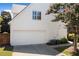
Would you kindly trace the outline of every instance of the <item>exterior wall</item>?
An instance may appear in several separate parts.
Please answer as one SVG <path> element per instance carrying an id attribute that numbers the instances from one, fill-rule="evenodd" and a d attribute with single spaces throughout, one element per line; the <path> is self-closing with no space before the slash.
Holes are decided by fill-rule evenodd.
<path id="1" fill-rule="evenodd" d="M 13 4 L 13 5 L 11 10 L 13 14 L 13 18 L 14 17 L 22 10 L 26 7 L 25 5 L 21 5 Z"/>
<path id="2" fill-rule="evenodd" d="M 64 27 L 65 24 L 61 22 L 59 22 L 59 27 L 58 25 L 59 28 L 58 29 L 59 35 L 58 33 L 58 38 L 63 38 L 63 37 L 67 38 L 67 29 L 65 25 Z"/>
<path id="3" fill-rule="evenodd" d="M 12 13 L 16 13 L 17 14 L 18 13 L 26 7 L 26 6 L 23 5 L 13 4 L 12 9 L 11 8 Z"/>
<path id="4" fill-rule="evenodd" d="M 59 25 L 61 23 L 57 22 L 51 22 L 51 19 L 54 19 L 55 17 L 51 15 L 53 14 L 47 15 L 45 15 L 47 11 L 48 7 L 49 9 L 50 4 L 44 3 L 43 4 L 41 3 L 38 4 L 34 3 L 35 4 L 30 4 L 27 8 L 16 17 L 12 20 L 10 28 L 11 28 L 11 34 L 10 38 L 11 40 L 10 41 L 11 45 L 25 45 L 36 44 L 40 44 L 45 43 L 52 39 L 57 39 L 61 37 L 61 35 L 59 31 L 58 33 Z M 39 20 L 33 20 L 32 17 L 32 12 L 34 11 L 41 11 L 41 18 L 43 19 Z M 65 32 L 64 34 L 66 34 Z"/>

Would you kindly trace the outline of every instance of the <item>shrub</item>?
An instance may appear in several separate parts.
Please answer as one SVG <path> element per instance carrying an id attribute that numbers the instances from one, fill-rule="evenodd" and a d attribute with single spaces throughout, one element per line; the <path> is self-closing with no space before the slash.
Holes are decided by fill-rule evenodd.
<path id="1" fill-rule="evenodd" d="M 57 44 L 61 44 L 61 40 L 57 40 L 56 43 Z"/>
<path id="2" fill-rule="evenodd" d="M 61 44 L 68 43 L 66 38 L 61 38 L 60 40 L 56 39 L 53 39 L 48 42 L 47 45 L 56 45 Z"/>
<path id="3" fill-rule="evenodd" d="M 63 37 L 65 38 L 61 38 L 61 40 L 60 38 L 61 44 L 68 43 L 67 40 L 67 38 Z"/>
<path id="4" fill-rule="evenodd" d="M 56 45 L 57 43 L 56 44 L 57 40 L 53 40 L 55 39 L 51 40 L 46 44 L 49 45 Z"/>

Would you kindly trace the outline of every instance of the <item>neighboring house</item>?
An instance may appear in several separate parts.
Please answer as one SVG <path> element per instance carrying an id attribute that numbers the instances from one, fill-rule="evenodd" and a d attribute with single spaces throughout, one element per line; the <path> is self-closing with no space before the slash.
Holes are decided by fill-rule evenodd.
<path id="1" fill-rule="evenodd" d="M 13 4 L 13 6 L 12 11 L 14 16 L 13 20 L 9 22 L 10 24 L 10 41 L 11 45 L 14 45 L 12 46 L 17 45 L 26 45 L 37 44 L 41 44 L 46 43 L 52 39 L 59 39 L 65 37 L 66 37 L 67 33 L 67 32 L 66 28 L 62 25 L 64 23 L 58 22 L 51 22 L 51 20 L 55 18 L 53 15 L 54 14 L 46 15 L 46 13 L 50 5 L 50 3 L 33 3 L 27 6 Z"/>

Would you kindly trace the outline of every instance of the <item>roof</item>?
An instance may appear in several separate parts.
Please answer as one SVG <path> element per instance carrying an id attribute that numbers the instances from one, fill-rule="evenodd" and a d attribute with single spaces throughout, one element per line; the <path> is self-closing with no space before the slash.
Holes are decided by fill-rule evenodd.
<path id="1" fill-rule="evenodd" d="M 25 5 L 21 5 L 13 4 L 13 8 L 12 13 L 16 13 L 16 14 L 10 22 L 7 23 L 10 24 L 13 20 L 15 17 L 16 17 L 30 5 L 23 6 Z M 17 7 L 18 7 L 18 8 L 17 9 Z"/>
<path id="2" fill-rule="evenodd" d="M 28 6 L 26 5 L 27 6 L 23 5 L 13 4 L 12 9 L 11 8 L 12 13 L 16 13 L 17 14 L 18 13 L 26 7 Z"/>

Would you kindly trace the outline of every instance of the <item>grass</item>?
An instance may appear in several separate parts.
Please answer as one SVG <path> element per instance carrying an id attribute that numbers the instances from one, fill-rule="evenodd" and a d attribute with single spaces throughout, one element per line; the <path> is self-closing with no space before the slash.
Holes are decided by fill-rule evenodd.
<path id="1" fill-rule="evenodd" d="M 60 47 L 54 48 L 57 50 L 61 53 L 63 53 L 68 56 L 79 56 L 79 52 L 75 53 L 68 49 L 70 47 L 68 46 L 63 46 L 65 47 Z"/>
<path id="2" fill-rule="evenodd" d="M 0 47 L 0 56 L 12 56 L 12 53 L 13 47 L 9 46 L 2 46 L 4 47 Z"/>

